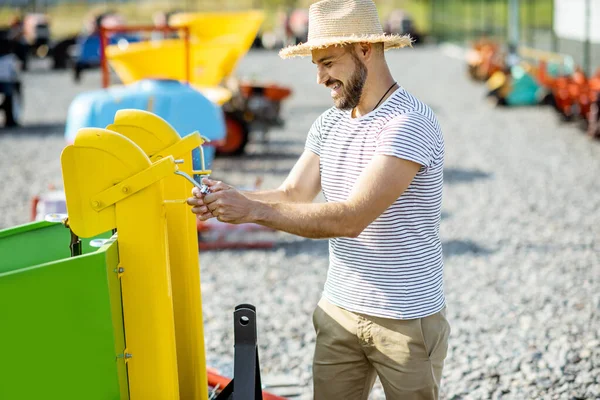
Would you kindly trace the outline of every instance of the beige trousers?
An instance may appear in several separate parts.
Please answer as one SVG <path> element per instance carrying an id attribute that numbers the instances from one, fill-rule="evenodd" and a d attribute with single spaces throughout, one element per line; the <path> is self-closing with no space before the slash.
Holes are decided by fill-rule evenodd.
<path id="1" fill-rule="evenodd" d="M 438 399 L 442 371 L 447 352 L 450 327 L 445 315 L 445 308 L 436 314 L 421 319 L 399 320 L 374 317 L 350 312 L 334 305 L 322 298 L 314 311 L 313 320 L 316 332 L 316 345 L 313 366 L 314 400 L 367 400 L 377 375 L 381 381 L 387 400 Z"/>

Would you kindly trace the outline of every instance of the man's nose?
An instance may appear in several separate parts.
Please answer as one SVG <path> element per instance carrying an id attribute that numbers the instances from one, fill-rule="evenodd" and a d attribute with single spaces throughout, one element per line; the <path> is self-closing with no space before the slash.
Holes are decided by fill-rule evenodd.
<path id="1" fill-rule="evenodd" d="M 327 82 L 329 78 L 327 74 L 323 71 L 323 68 L 319 67 L 317 70 L 317 83 L 319 84 L 323 84 Z"/>

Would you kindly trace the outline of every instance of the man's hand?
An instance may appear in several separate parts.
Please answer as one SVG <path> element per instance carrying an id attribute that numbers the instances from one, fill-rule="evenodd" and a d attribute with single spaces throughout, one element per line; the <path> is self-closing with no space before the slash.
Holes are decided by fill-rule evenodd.
<path id="1" fill-rule="evenodd" d="M 187 203 L 192 206 L 192 212 L 198 215 L 200 220 L 204 221 L 214 217 L 216 217 L 219 221 L 234 224 L 238 224 L 252 222 L 251 215 L 255 202 L 246 197 L 234 188 L 219 181 L 215 181 L 205 178 L 201 181 L 208 186 L 211 192 L 205 195 L 201 194 L 198 188 L 194 187 L 192 191 L 193 197 L 188 199 Z"/>

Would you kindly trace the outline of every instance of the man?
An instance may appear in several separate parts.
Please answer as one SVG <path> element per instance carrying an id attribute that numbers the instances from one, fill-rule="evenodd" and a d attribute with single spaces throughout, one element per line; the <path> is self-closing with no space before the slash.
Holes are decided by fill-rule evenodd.
<path id="1" fill-rule="evenodd" d="M 392 77 L 384 57 L 384 50 L 410 45 L 410 38 L 383 34 L 374 3 L 370 0 L 325 0 L 311 5 L 309 12 L 309 39 L 306 43 L 283 49 L 279 54 L 284 58 L 310 55 L 317 68 L 317 81 L 330 89 L 335 107 L 326 111 L 315 121 L 308 134 L 305 150 L 283 184 L 276 190 L 243 193 L 221 182 L 204 180 L 212 192 L 204 196 L 196 188 L 188 202 L 202 221 L 216 216 L 220 221 L 236 224 L 253 222 L 308 238 L 330 238 L 330 264 L 323 295 L 312 317 L 317 334 L 313 367 L 314 395 L 316 400 L 366 399 L 378 375 L 388 399 L 438 399 L 443 365 L 447 351 L 450 328 L 445 316 L 442 250 L 439 234 L 443 173 L 444 145 L 441 130 L 431 109 L 398 85 Z M 311 203 L 322 189 L 326 203 Z"/>

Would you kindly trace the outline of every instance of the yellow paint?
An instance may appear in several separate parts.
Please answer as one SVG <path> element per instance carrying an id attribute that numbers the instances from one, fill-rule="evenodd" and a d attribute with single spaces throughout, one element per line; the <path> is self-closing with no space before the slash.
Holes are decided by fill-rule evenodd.
<path id="1" fill-rule="evenodd" d="M 91 202 L 92 206 L 96 211 L 100 211 L 149 186 L 154 183 L 171 176 L 177 168 L 172 158 L 164 158 L 152 165 L 148 168 L 112 186 L 91 198 Z"/>
<path id="2" fill-rule="evenodd" d="M 106 129 L 87 128 L 79 131 L 73 144 L 65 148 L 61 156 L 64 183 L 70 226 L 77 235 L 88 238 L 117 227 L 119 262 L 124 269 L 121 278 L 124 326 L 127 351 L 133 356 L 127 362 L 130 396 L 131 400 L 179 400 L 179 383 L 175 334 L 175 324 L 169 260 L 169 242 L 167 234 L 166 208 L 163 203 L 164 197 L 163 182 L 152 179 L 144 181 L 145 187 L 136 187 L 137 182 L 128 180 L 148 170 L 158 171 L 140 147 L 124 136 Z M 119 192 L 118 198 L 96 198 L 101 193 L 125 181 L 131 182 L 132 190 L 127 193 Z M 174 171 L 176 166 L 171 156 L 162 161 Z M 117 201 L 99 210 L 92 208 L 113 201 Z"/>
<path id="3" fill-rule="evenodd" d="M 263 12 L 254 10 L 239 12 L 194 13 L 183 13 L 172 16 L 172 25 L 176 27 L 188 26 L 190 30 L 190 55 L 189 59 L 190 85 L 204 87 L 215 87 L 221 84 L 224 78 L 232 74 L 237 64 L 250 48 L 265 17 Z M 125 49 L 115 45 L 107 46 L 106 53 L 109 63 L 124 84 L 128 84 L 146 78 L 160 78 L 184 81 L 186 76 L 185 49 L 184 41 L 178 38 L 161 40 L 160 42 L 146 41 L 129 44 Z M 218 97 L 217 101 L 224 101 L 223 94 L 213 93 Z"/>
<path id="4" fill-rule="evenodd" d="M 164 180 L 164 199 L 169 240 L 169 250 L 177 347 L 178 368 L 181 399 L 204 400 L 208 398 L 208 394 L 203 327 L 196 218 L 183 199 L 191 196 L 192 184 L 182 177 L 172 174 Z M 115 117 L 114 124 L 109 125 L 110 129 L 129 137 L 139 145 L 156 165 L 166 159 L 175 159 L 184 161 L 178 165 L 179 169 L 191 175 L 192 171 L 192 150 L 205 143 L 199 133 L 195 132 L 183 138 L 165 121 L 156 115 L 140 110 L 120 110 Z"/>
<path id="5" fill-rule="evenodd" d="M 204 140 L 199 133 L 195 132 L 183 138 L 180 138 L 178 136 L 175 143 L 153 153 L 150 157 L 151 161 L 155 162 L 161 159 L 170 155 L 180 154 L 184 154 L 189 151 L 203 144 Z M 141 146 L 144 146 L 143 142 Z"/>

